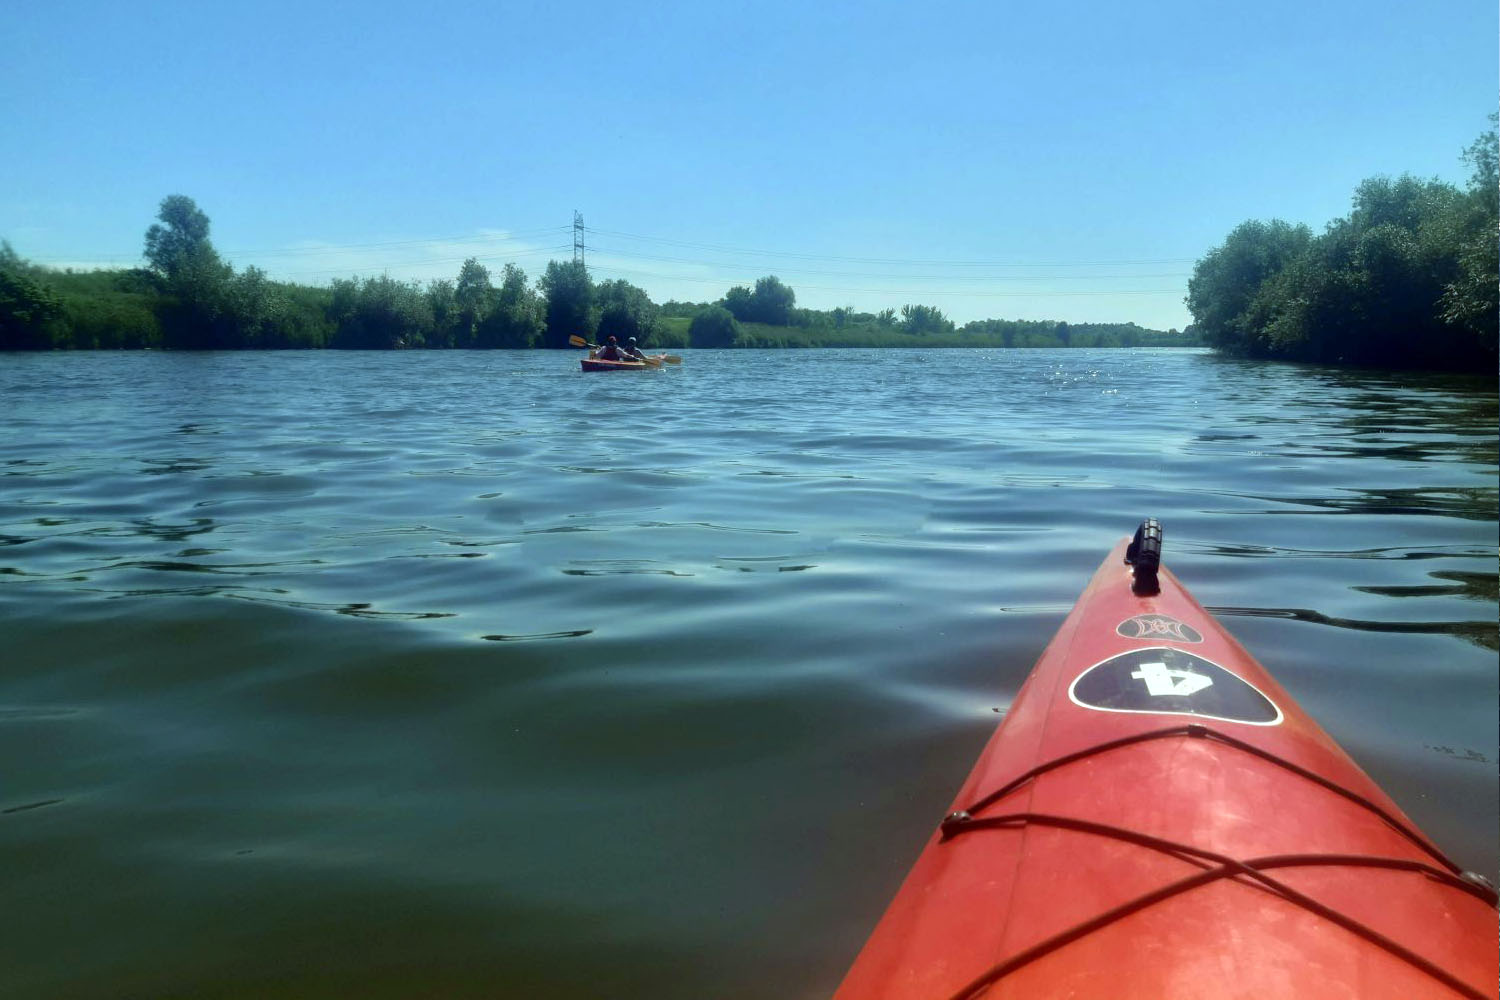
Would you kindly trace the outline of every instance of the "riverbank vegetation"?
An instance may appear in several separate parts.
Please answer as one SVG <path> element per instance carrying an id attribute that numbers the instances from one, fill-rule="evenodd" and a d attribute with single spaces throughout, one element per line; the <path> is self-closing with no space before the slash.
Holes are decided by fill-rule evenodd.
<path id="1" fill-rule="evenodd" d="M 1354 193 L 1351 214 L 1330 222 L 1321 234 L 1281 221 L 1246 221 L 1197 263 L 1189 285 L 1188 306 L 1206 343 L 1229 355 L 1391 368 L 1449 369 L 1495 372 L 1500 310 L 1497 306 L 1500 176 L 1497 170 L 1497 133 L 1493 126 L 1463 154 L 1473 172 L 1466 189 L 1435 180 L 1377 177 L 1363 181 Z"/>
<path id="2" fill-rule="evenodd" d="M 596 281 L 580 262 L 553 260 L 534 283 L 513 263 L 496 275 L 474 258 L 466 259 L 455 278 L 423 283 L 386 277 L 336 279 L 324 287 L 274 281 L 255 266 L 237 270 L 212 247 L 209 218 L 190 197 L 173 194 L 162 201 L 156 222 L 146 231 L 143 268 L 79 271 L 45 268 L 21 258 L 8 243 L 0 243 L 0 350 L 94 349 L 483 348 L 569 347 L 568 336 L 635 338 L 653 347 L 1101 347 L 1198 346 L 1194 333 L 1149 330 L 1133 324 L 1070 324 L 1058 321 L 982 320 L 959 327 L 934 306 L 914 304 L 870 314 L 849 308 L 814 310 L 797 307 L 795 292 L 773 275 L 730 289 L 718 301 L 654 303 L 643 289 L 622 280 Z"/>

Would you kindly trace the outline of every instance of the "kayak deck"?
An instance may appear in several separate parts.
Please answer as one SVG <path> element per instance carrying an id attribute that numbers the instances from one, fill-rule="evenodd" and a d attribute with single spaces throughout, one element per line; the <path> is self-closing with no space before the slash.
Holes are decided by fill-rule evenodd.
<path id="1" fill-rule="evenodd" d="M 837 1000 L 1072 997 L 1080 998 L 1273 997 L 1359 998 L 1494 997 L 1499 976 L 1493 889 L 1446 859 L 1245 650 L 1163 568 L 1157 593 L 1136 593 L 1123 540 L 1105 561 L 1045 652 L 836 994 Z"/>

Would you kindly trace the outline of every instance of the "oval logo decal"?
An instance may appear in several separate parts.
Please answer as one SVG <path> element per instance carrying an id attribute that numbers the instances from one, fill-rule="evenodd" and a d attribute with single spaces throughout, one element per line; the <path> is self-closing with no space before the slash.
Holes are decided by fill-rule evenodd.
<path id="1" fill-rule="evenodd" d="M 1069 698 L 1080 707 L 1103 711 L 1179 715 L 1265 726 L 1280 724 L 1283 716 L 1279 708 L 1255 687 L 1217 663 L 1171 647 L 1148 647 L 1116 655 L 1083 671 L 1070 685 Z"/>
<path id="2" fill-rule="evenodd" d="M 1172 640 L 1188 643 L 1202 643 L 1203 635 L 1191 626 L 1173 617 L 1161 614 L 1144 614 L 1135 616 L 1120 623 L 1116 629 L 1117 634 L 1127 638 L 1157 640 Z"/>

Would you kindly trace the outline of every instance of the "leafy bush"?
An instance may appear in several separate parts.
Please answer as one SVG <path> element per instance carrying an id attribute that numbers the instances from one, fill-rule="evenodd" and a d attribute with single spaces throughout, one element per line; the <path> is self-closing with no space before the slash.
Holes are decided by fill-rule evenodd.
<path id="1" fill-rule="evenodd" d="M 0 245 L 0 349 L 25 350 L 45 349 L 51 346 L 54 335 L 49 328 L 62 313 L 62 306 L 55 293 L 30 276 L 9 245 Z"/>
<path id="2" fill-rule="evenodd" d="M 741 334 L 741 328 L 739 323 L 730 311 L 720 306 L 710 306 L 693 318 L 689 330 L 689 337 L 692 347 L 713 348 L 734 347 Z"/>

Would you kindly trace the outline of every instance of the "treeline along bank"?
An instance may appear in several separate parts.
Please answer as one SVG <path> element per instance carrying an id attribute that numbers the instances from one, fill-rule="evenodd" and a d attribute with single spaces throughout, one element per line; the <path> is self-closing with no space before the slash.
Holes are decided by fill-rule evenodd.
<path id="1" fill-rule="evenodd" d="M 254 265 L 238 270 L 212 246 L 209 218 L 189 196 L 169 195 L 145 234 L 143 268 L 89 271 L 57 270 L 28 261 L 0 242 L 0 349 L 566 348 L 571 335 L 633 337 L 653 347 L 1082 347 L 1209 346 L 1235 356 L 1371 366 L 1492 371 L 1496 370 L 1498 197 L 1496 131 L 1492 126 L 1463 154 L 1473 171 L 1466 189 L 1432 179 L 1374 177 L 1358 185 L 1350 214 L 1328 224 L 1322 234 L 1278 220 L 1244 222 L 1195 264 L 1186 301 L 1195 322 L 1183 331 L 1146 329 L 1133 323 L 1075 324 L 1060 321 L 980 320 L 958 326 L 934 306 L 917 304 L 874 312 L 800 309 L 793 289 L 771 274 L 711 302 L 654 302 L 644 289 L 623 280 L 596 281 L 580 261 L 551 261 L 534 282 L 514 263 L 495 273 L 471 257 L 453 278 L 419 283 L 386 277 L 336 279 L 325 287 L 275 281 Z"/>
<path id="2" fill-rule="evenodd" d="M 771 274 L 748 286 L 735 286 L 716 302 L 654 302 L 645 290 L 624 280 L 597 281 L 579 261 L 551 261 L 535 283 L 514 263 L 495 273 L 471 257 L 453 278 L 422 283 L 386 277 L 336 279 L 326 287 L 274 281 L 256 266 L 237 270 L 213 248 L 208 216 L 187 196 L 166 197 L 145 237 L 144 268 L 79 271 L 46 268 L 21 258 L 8 243 L 0 244 L 0 349 L 223 349 L 567 348 L 570 335 L 631 337 L 657 347 L 1117 347 L 1197 345 L 1192 333 L 1151 330 L 1132 323 L 1073 324 L 1057 321 L 981 320 L 959 327 L 934 306 L 916 304 L 874 313 L 798 308 L 794 290 Z"/>

